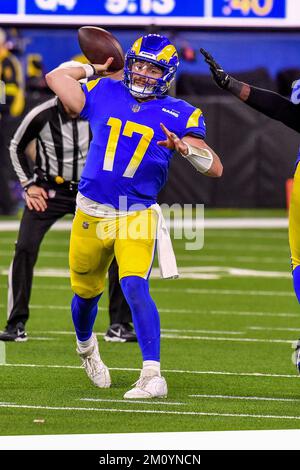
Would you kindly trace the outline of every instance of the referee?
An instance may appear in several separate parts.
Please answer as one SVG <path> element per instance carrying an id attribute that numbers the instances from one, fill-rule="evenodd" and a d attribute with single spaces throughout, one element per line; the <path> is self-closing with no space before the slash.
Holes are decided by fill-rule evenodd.
<path id="1" fill-rule="evenodd" d="M 8 289 L 8 318 L 6 328 L 0 335 L 0 341 L 24 341 L 28 339 L 25 329 L 25 325 L 29 317 L 29 304 L 33 275 L 33 271 L 38 255 L 40 245 L 46 233 L 55 222 L 66 214 L 75 214 L 78 183 L 85 161 L 91 137 L 91 133 L 88 122 L 67 113 L 59 99 L 55 97 L 31 110 L 22 122 L 11 141 L 10 150 L 11 159 L 17 175 L 24 189 L 26 203 L 21 222 L 14 257 L 9 270 Z M 132 320 L 130 310 L 119 285 L 117 264 L 114 259 L 109 272 L 110 327 L 105 336 L 106 341 L 136 341 L 136 336 L 130 324 Z M 35 141 L 34 169 L 26 157 L 27 150 Z"/>

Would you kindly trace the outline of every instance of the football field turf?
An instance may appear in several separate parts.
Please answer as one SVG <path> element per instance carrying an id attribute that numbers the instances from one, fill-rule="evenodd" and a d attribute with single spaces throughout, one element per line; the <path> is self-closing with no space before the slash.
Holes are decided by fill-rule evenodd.
<path id="1" fill-rule="evenodd" d="M 95 327 L 103 360 L 111 370 L 112 384 L 111 389 L 98 389 L 90 383 L 75 351 L 75 340 L 69 307 L 72 295 L 67 275 L 69 231 L 53 231 L 48 234 L 41 249 L 31 300 L 31 316 L 27 328 L 30 339 L 25 343 L 6 344 L 6 363 L 0 366 L 1 387 L 0 410 L 0 435 L 88 433 L 101 433 L 281 429 L 300 429 L 300 380 L 293 365 L 291 344 L 300 335 L 300 309 L 293 292 L 289 268 L 287 229 L 210 229 L 205 231 L 205 248 L 199 252 L 184 250 L 184 241 L 175 240 L 174 245 L 182 277 L 177 280 L 162 280 L 155 276 L 151 281 L 151 290 L 161 315 L 162 338 L 161 349 L 162 371 L 168 382 L 169 394 L 167 399 L 148 401 L 123 401 L 123 395 L 138 378 L 141 358 L 137 344 L 106 343 L 102 337 L 108 326 L 107 293 L 101 299 L 99 312 Z M 0 232 L 1 298 L 0 328 L 5 325 L 6 309 L 6 273 L 11 259 L 15 232 Z"/>

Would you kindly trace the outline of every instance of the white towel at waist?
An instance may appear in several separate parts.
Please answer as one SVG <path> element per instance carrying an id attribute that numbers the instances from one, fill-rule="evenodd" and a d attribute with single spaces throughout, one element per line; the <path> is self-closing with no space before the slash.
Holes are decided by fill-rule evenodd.
<path id="1" fill-rule="evenodd" d="M 171 278 L 177 278 L 179 277 L 175 254 L 173 248 L 170 236 L 163 214 L 159 205 L 158 204 L 154 204 L 149 207 L 156 211 L 158 217 L 157 236 L 157 244 L 158 258 L 160 270 L 160 274 L 162 278 L 166 279 Z"/>
<path id="2" fill-rule="evenodd" d="M 174 252 L 169 232 L 163 215 L 160 207 L 158 204 L 154 204 L 149 207 L 157 213 L 158 220 L 157 225 L 157 247 L 160 272 L 161 277 L 165 279 L 170 278 L 176 278 L 179 276 Z M 135 212 L 119 211 L 107 205 L 101 204 L 87 198 L 78 192 L 76 201 L 77 203 L 77 207 L 83 212 L 94 217 L 104 218 L 111 218 L 122 217 L 127 215 L 131 215 Z"/>

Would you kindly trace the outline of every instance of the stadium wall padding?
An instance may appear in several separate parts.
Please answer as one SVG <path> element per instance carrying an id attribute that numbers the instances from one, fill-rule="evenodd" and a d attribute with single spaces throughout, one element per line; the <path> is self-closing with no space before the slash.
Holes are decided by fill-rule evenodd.
<path id="1" fill-rule="evenodd" d="M 243 208 L 258 207 L 285 207 L 286 202 L 285 193 L 285 181 L 293 175 L 300 139 L 299 134 L 280 123 L 264 116 L 233 97 L 229 96 L 225 97 L 221 96 L 198 98 L 200 97 L 182 97 L 203 110 L 207 127 L 207 142 L 217 153 L 221 158 L 224 168 L 223 176 L 219 178 L 211 178 L 200 174 L 181 156 L 175 155 L 171 163 L 168 182 L 165 188 L 160 192 L 159 201 L 171 204 L 178 202 L 194 204 L 203 203 L 209 207 L 239 207 Z"/>

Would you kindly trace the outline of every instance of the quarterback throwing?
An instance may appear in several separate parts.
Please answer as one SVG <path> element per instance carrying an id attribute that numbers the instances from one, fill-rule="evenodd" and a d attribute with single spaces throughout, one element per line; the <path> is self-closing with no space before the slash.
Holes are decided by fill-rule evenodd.
<path id="1" fill-rule="evenodd" d="M 148 281 L 155 252 L 157 232 L 161 229 L 162 215 L 156 201 L 157 195 L 166 182 L 171 158 L 175 150 L 199 171 L 207 176 L 218 177 L 222 174 L 222 165 L 217 155 L 205 142 L 205 124 L 202 111 L 186 102 L 166 95 L 175 77 L 179 63 L 176 49 L 165 36 L 150 34 L 136 40 L 125 56 L 124 79 L 117 81 L 109 79 L 107 70 L 112 61 L 110 57 L 105 64 L 88 64 L 78 67 L 52 70 L 46 77 L 49 86 L 71 112 L 77 113 L 89 121 L 93 136 L 84 170 L 80 181 L 76 215 L 72 227 L 69 257 L 72 289 L 74 293 L 71 309 L 77 340 L 77 351 L 92 382 L 99 387 L 109 387 L 111 383 L 109 370 L 100 358 L 97 340 L 93 332 L 98 302 L 103 292 L 106 273 L 115 254 L 118 263 L 120 283 L 131 310 L 143 361 L 140 377 L 133 388 L 124 394 L 124 398 L 138 399 L 167 396 L 167 384 L 160 372 L 160 322 L 158 310 L 150 295 Z M 95 75 L 100 76 L 81 86 L 78 80 Z M 164 269 L 165 277 L 175 277 L 177 269 Z"/>

